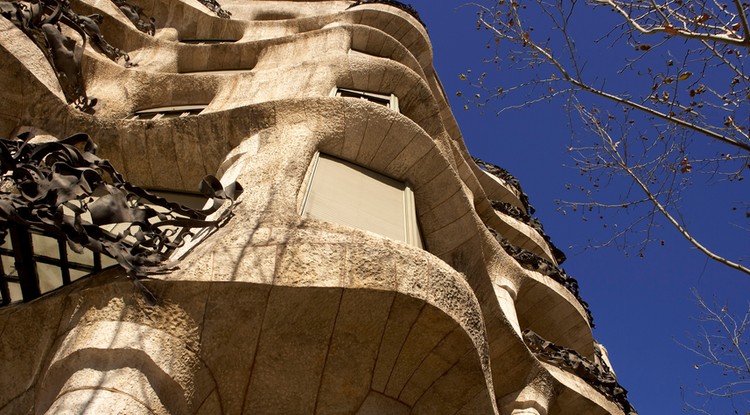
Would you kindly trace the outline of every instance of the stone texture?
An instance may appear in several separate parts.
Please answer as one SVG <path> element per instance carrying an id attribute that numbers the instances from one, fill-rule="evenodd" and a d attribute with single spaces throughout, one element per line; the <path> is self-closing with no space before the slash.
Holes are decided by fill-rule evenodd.
<path id="1" fill-rule="evenodd" d="M 193 0 L 128 0 L 156 18 L 157 32 L 153 37 L 138 31 L 109 0 L 74 0 L 73 9 L 105 16 L 100 30 L 112 44 L 128 52 L 136 67 L 122 68 L 87 45 L 81 65 L 89 95 L 99 98 L 95 114 L 84 114 L 65 103 L 55 72 L 39 49 L 6 18 L 0 24 L 0 137 L 33 128 L 59 138 L 84 130 L 96 140 L 101 151 L 132 183 L 158 190 L 193 192 L 204 174 L 218 172 L 224 185 L 237 180 L 246 188 L 229 221 L 214 233 L 196 238 L 178 250 L 179 268 L 143 281 L 159 301 L 149 305 L 121 270 L 113 269 L 56 290 L 33 302 L 0 308 L 0 370 L 13 376 L 0 377 L 0 414 L 61 413 L 116 414 L 444 414 L 622 414 L 617 407 L 576 376 L 538 361 L 522 341 L 520 331 L 529 328 L 586 356 L 593 356 L 594 341 L 581 304 L 561 285 L 537 273 L 526 271 L 495 242 L 486 225 L 517 244 L 549 258 L 549 247 L 532 228 L 492 211 L 490 199 L 522 207 L 518 190 L 478 168 L 471 160 L 432 64 L 432 49 L 425 29 L 411 14 L 390 5 L 337 0 L 316 2 L 220 0 L 233 19 L 221 19 Z M 316 151 L 340 158 L 407 184 L 412 188 L 424 250 L 368 232 L 300 216 Z M 128 119 L 132 112 L 149 108 L 205 104 L 202 114 L 144 121 Z M 329 96 L 335 86 L 398 97 L 399 112 L 366 100 Z M 214 40 L 206 44 L 187 43 L 183 40 Z"/>

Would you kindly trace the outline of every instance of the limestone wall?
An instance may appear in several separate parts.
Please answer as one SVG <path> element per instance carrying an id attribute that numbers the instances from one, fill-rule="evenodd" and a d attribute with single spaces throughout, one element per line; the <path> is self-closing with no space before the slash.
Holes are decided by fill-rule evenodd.
<path id="1" fill-rule="evenodd" d="M 246 188 L 230 222 L 215 233 L 181 250 L 179 269 L 144 281 L 159 301 L 148 305 L 121 270 L 111 269 L 62 288 L 35 301 L 0 308 L 0 371 L 8 375 L 0 378 L 0 414 L 38 413 L 203 414 L 330 413 L 345 414 L 621 414 L 623 410 L 575 374 L 538 360 L 520 335 L 526 328 L 593 361 L 595 345 L 586 311 L 574 294 L 548 275 L 526 269 L 503 249 L 488 227 L 555 264 L 550 248 L 534 228 L 492 208 L 490 200 L 501 200 L 523 209 L 519 188 L 489 175 L 471 160 L 432 65 L 432 52 L 426 30 L 412 15 L 392 5 L 371 3 L 350 7 L 352 1 L 221 1 L 233 18 L 223 20 L 195 0 L 132 0 L 157 22 L 154 37 L 139 31 L 110 0 L 75 0 L 70 4 L 81 14 L 102 14 L 101 33 L 113 45 L 128 53 L 133 66 L 126 68 L 87 46 L 81 67 L 88 95 L 99 99 L 91 115 L 67 105 L 46 59 L 20 30 L 0 17 L 0 136 L 7 137 L 30 125 L 59 138 L 84 130 L 99 144 L 99 156 L 109 159 L 132 182 L 151 189 L 191 192 L 205 174 L 218 174 L 225 184 L 236 180 Z M 365 231 L 300 215 L 316 152 L 336 157 L 405 183 L 412 189 L 424 250 Z M 136 110 L 180 105 L 206 105 L 200 115 L 154 120 L 128 119 Z M 397 96 L 399 112 L 366 100 L 330 96 L 335 87 Z M 196 44 L 199 39 L 224 42 Z"/>

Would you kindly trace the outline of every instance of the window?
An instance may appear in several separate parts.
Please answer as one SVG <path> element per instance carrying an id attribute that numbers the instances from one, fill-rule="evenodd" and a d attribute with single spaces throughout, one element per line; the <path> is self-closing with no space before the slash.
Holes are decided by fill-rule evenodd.
<path id="1" fill-rule="evenodd" d="M 85 249 L 80 254 L 70 249 L 65 239 L 47 235 L 42 230 L 18 225 L 10 225 L 8 234 L 0 248 L 0 306 L 23 300 L 29 301 L 55 289 L 68 284 L 90 274 L 98 272 L 117 263 L 113 258 Z M 198 195 L 179 193 L 151 191 L 153 194 L 194 209 L 200 209 L 206 204 L 206 198 Z M 101 226 L 104 230 L 117 235 L 129 228 L 127 223 L 115 223 Z M 147 204 L 159 212 L 166 210 L 158 206 L 150 205 L 146 200 L 138 200 L 134 202 Z M 88 211 L 81 216 L 84 221 L 90 221 L 90 216 Z"/>
<path id="2" fill-rule="evenodd" d="M 293 13 L 284 11 L 268 11 L 264 12 L 260 12 L 256 14 L 253 18 L 253 20 L 260 21 L 276 21 L 293 19 L 297 18 L 297 15 Z"/>
<path id="3" fill-rule="evenodd" d="M 112 259 L 88 250 L 78 253 L 70 249 L 64 238 L 57 238 L 44 234 L 39 230 L 11 224 L 10 229 L 0 250 L 0 304 L 4 305 L 24 299 L 28 301 L 87 275 L 117 263 Z"/>
<path id="4" fill-rule="evenodd" d="M 367 100 L 387 107 L 399 113 L 398 99 L 394 94 L 386 95 L 375 93 L 359 91 L 348 89 L 335 87 L 330 95 L 338 97 L 355 98 Z"/>
<path id="5" fill-rule="evenodd" d="M 199 74 L 222 75 L 233 75 L 243 73 L 247 73 L 251 72 L 254 68 L 243 68 L 239 69 L 231 69 L 209 70 L 192 71 L 184 72 L 179 72 L 182 74 Z"/>
<path id="6" fill-rule="evenodd" d="M 140 110 L 131 115 L 128 119 L 135 120 L 150 120 L 174 118 L 184 117 L 201 113 L 206 107 L 206 105 L 185 105 L 183 106 L 178 106 L 162 107 Z"/>
<path id="7" fill-rule="evenodd" d="M 418 228 L 413 194 L 408 185 L 364 168 L 324 154 L 317 154 L 313 161 L 309 184 L 302 208 L 302 215 L 305 216 L 373 232 L 393 239 L 402 241 L 421 248 L 422 244 Z"/>
<path id="8" fill-rule="evenodd" d="M 227 43 L 234 43 L 238 41 L 235 39 L 183 39 L 178 41 L 181 43 L 199 45 L 207 45 Z"/>

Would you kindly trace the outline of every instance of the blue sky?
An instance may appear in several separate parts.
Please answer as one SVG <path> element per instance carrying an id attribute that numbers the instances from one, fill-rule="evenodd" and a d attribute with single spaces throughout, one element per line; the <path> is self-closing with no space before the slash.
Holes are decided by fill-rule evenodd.
<path id="1" fill-rule="evenodd" d="M 596 324 L 595 337 L 606 346 L 621 384 L 628 390 L 631 401 L 641 415 L 682 413 L 683 399 L 697 404 L 701 401 L 691 395 L 700 382 L 722 381 L 720 376 L 705 369 L 694 369 L 699 360 L 677 342 L 690 343 L 690 337 L 699 333 L 695 317 L 700 312 L 690 291 L 694 287 L 705 298 L 738 313 L 747 309 L 750 290 L 750 278 L 709 261 L 669 228 L 658 231 L 665 242 L 664 246 L 650 247 L 642 258 L 610 248 L 586 249 L 590 240 L 605 239 L 609 234 L 598 221 L 582 221 L 579 215 L 562 215 L 553 200 L 571 198 L 564 185 L 579 180 L 579 171 L 569 167 L 572 161 L 566 150 L 570 143 L 569 122 L 560 102 L 541 103 L 529 109 L 507 112 L 496 117 L 493 113 L 481 114 L 477 109 L 463 110 L 464 101 L 455 95 L 457 91 L 468 91 L 465 83 L 459 80 L 459 75 L 467 70 L 482 71 L 481 58 L 488 56 L 483 32 L 477 32 L 474 12 L 459 1 L 411 0 L 411 4 L 417 9 L 427 25 L 433 44 L 435 66 L 450 99 L 454 112 L 471 153 L 481 158 L 504 167 L 519 178 L 547 232 L 556 244 L 568 254 L 565 270 L 580 281 L 582 297 L 590 304 Z M 725 217 L 730 205 L 738 200 L 747 202 L 750 192 L 746 183 L 731 187 L 721 183 L 706 183 L 682 202 L 689 207 L 685 219 L 693 232 L 720 252 L 737 258 L 748 255 L 748 232 L 723 231 L 729 226 Z M 727 406 L 718 406 L 714 414 L 732 413 Z M 602 30 L 593 23 L 582 32 Z M 746 413 L 750 408 L 739 406 L 740 414 Z M 628 216 L 617 218 L 627 222 Z M 607 189 L 616 193 L 622 189 Z"/>

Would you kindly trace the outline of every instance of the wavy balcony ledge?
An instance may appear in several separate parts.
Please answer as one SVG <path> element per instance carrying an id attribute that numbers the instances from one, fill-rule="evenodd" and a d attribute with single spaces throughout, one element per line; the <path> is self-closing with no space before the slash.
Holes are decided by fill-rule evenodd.
<path id="1" fill-rule="evenodd" d="M 426 24 L 422 21 L 417 10 L 410 5 L 398 1 L 392 0 L 357 0 L 347 8 L 350 9 L 359 6 L 369 4 L 382 4 L 390 6 L 395 7 L 409 14 L 422 24 L 426 29 Z"/>
<path id="2" fill-rule="evenodd" d="M 566 259 L 566 255 L 551 242 L 551 238 L 547 235 L 541 223 L 537 218 L 533 218 L 516 207 L 508 203 L 496 201 L 491 201 L 491 205 L 495 210 L 511 217 L 523 223 L 535 231 L 535 236 L 531 236 L 535 243 L 547 254 L 549 259 L 557 265 L 561 265 Z M 524 246 L 517 243 L 511 240 L 511 243 L 521 248 L 528 249 Z M 541 241 L 538 240 L 537 235 L 541 237 Z"/>
<path id="3" fill-rule="evenodd" d="M 495 215 L 485 222 L 506 239 L 514 246 L 531 252 L 538 256 L 543 258 L 552 263 L 556 264 L 558 263 L 550 248 L 538 231 L 522 221 L 501 211 L 495 210 Z"/>
<path id="4" fill-rule="evenodd" d="M 511 204 L 527 213 L 533 213 L 533 207 L 530 206 L 527 195 L 521 190 L 519 181 L 506 170 L 477 158 L 471 157 L 481 173 L 477 177 L 485 190 L 487 197 L 490 201 L 497 201 Z"/>
<path id="5" fill-rule="evenodd" d="M 534 271 L 527 271 L 527 277 L 520 286 L 515 301 L 515 307 L 521 330 L 529 329 L 562 346 L 574 350 L 584 356 L 593 359 L 595 355 L 595 342 L 586 311 L 572 294 L 551 278 Z"/>
<path id="6" fill-rule="evenodd" d="M 506 252 L 514 258 L 522 267 L 532 271 L 538 272 L 549 277 L 567 289 L 577 300 L 586 312 L 590 326 L 594 327 L 592 316 L 587 303 L 580 297 L 579 289 L 577 280 L 569 276 L 561 269 L 554 264 L 530 252 L 512 245 L 495 231 L 490 228 L 490 232 L 494 235 L 498 242 Z"/>
<path id="7" fill-rule="evenodd" d="M 532 331 L 528 330 L 523 333 L 523 340 L 538 359 L 572 375 L 577 377 L 619 408 L 620 411 L 626 415 L 638 415 L 628 400 L 626 391 L 617 381 L 616 377 L 607 365 L 600 362 L 593 362 L 574 351 L 548 341 Z M 576 383 L 567 381 L 561 379 L 564 384 Z M 579 392 L 583 392 L 582 388 L 576 388 Z M 587 398 L 595 398 L 591 393 Z M 603 409 L 602 413 L 612 413 Z M 552 373 L 559 373 L 557 369 Z"/>

